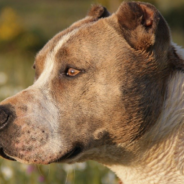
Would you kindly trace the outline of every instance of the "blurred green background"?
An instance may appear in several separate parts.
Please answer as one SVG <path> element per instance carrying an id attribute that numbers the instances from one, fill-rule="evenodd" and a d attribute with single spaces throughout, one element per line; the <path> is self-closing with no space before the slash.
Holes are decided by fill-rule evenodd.
<path id="1" fill-rule="evenodd" d="M 32 84 L 34 76 L 34 72 L 32 66 L 36 52 L 52 37 L 58 32 L 65 28 L 75 21 L 84 17 L 92 4 L 101 4 L 107 7 L 111 13 L 115 11 L 121 2 L 120 0 L 30 0 L 0 0 L 0 100 L 12 95 Z M 6 161 L 0 158 L 0 184 L 23 184 L 25 183 L 36 184 L 40 183 L 53 184 L 117 184 L 118 181 L 114 174 L 100 164 L 93 162 L 89 162 L 71 165 L 63 164 L 52 164 L 48 166 L 42 166 L 26 165 L 14 162 Z M 153 3 L 160 11 L 163 14 L 171 28 L 172 32 L 173 41 L 184 47 L 184 0 L 148 0 L 147 2 Z"/>

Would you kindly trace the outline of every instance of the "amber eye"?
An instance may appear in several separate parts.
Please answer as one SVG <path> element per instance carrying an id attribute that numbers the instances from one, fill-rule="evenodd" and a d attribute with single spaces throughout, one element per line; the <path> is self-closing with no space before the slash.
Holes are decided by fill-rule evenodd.
<path id="1" fill-rule="evenodd" d="M 81 71 L 78 70 L 73 68 L 69 68 L 66 73 L 67 76 L 69 76 L 73 77 L 80 73 Z"/>

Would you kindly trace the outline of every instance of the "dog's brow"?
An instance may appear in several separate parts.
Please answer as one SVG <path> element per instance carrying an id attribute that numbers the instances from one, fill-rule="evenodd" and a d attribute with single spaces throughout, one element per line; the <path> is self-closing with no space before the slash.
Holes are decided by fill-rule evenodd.
<path id="1" fill-rule="evenodd" d="M 61 48 L 63 44 L 67 42 L 71 37 L 72 36 L 75 34 L 76 34 L 76 31 L 77 33 L 79 29 L 74 29 L 73 31 L 63 36 L 63 37 L 54 48 L 52 55 L 55 56 L 55 55 L 60 48 Z"/>
<path id="2" fill-rule="evenodd" d="M 48 52 L 46 56 L 46 59 L 44 64 L 44 68 L 42 73 L 38 80 L 33 84 L 37 86 L 40 86 L 38 87 L 43 86 L 47 83 L 47 82 L 49 78 L 54 67 L 54 62 L 55 64 L 54 60 L 56 59 L 54 59 L 57 52 L 62 46 L 65 43 L 74 35 L 78 32 L 78 29 L 76 29 L 72 31 L 63 36 L 62 38 L 57 44 L 52 51 Z M 38 55 L 36 58 L 38 59 Z"/>

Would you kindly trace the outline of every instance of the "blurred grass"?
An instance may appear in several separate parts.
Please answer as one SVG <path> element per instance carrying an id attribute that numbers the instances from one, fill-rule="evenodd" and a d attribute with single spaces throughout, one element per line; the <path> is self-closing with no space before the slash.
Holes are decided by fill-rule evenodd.
<path id="1" fill-rule="evenodd" d="M 7 40 L 0 40 L 0 100 L 12 95 L 32 84 L 34 77 L 34 72 L 32 69 L 32 65 L 36 52 L 53 36 L 58 32 L 67 27 L 75 21 L 84 17 L 92 4 L 96 3 L 100 3 L 108 7 L 112 11 L 116 10 L 121 1 L 119 0 L 40 0 L 0 0 L 0 25 L 6 23 L 7 26 L 12 29 L 12 20 L 19 28 L 17 34 L 11 33 Z M 57 184 L 61 183 L 68 184 L 110 184 L 117 183 L 117 181 L 114 174 L 102 166 L 94 162 L 87 162 L 87 164 L 79 165 L 54 164 L 49 166 L 29 166 L 14 162 L 6 161 L 0 158 L 0 184 L 18 184 L 26 183 L 30 184 L 47 183 Z M 184 0 L 162 0 L 150 0 L 150 2 L 154 3 L 164 15 L 166 19 L 171 27 L 173 40 L 180 45 L 184 45 Z M 2 12 L 7 9 L 12 10 L 14 15 L 10 21 L 3 23 Z M 4 34 L 2 30 L 0 27 L 0 34 Z"/>
<path id="2" fill-rule="evenodd" d="M 0 54 L 0 72 L 5 74 L 6 78 L 4 82 L 0 83 L 0 100 L 2 100 L 7 97 L 12 95 L 23 89 L 29 85 L 33 83 L 34 77 L 34 72 L 32 68 L 32 64 L 34 60 L 34 54 L 32 53 L 25 53 L 27 54 L 22 53 L 18 53 L 12 52 L 14 53 L 9 52 L 8 53 Z"/>
<path id="3" fill-rule="evenodd" d="M 4 162 L 3 160 L 0 160 L 0 166 L 1 164 L 0 171 L 0 183 L 3 184 L 18 184 L 16 183 L 24 184 L 22 183 L 31 184 L 43 183 L 46 184 L 81 184 L 102 184 L 100 183 L 109 184 L 116 184 L 116 179 L 114 175 L 109 171 L 105 168 L 96 163 L 90 162 L 79 164 L 68 165 L 66 164 L 53 164 L 46 166 L 41 166 L 27 165 L 9 161 Z"/>

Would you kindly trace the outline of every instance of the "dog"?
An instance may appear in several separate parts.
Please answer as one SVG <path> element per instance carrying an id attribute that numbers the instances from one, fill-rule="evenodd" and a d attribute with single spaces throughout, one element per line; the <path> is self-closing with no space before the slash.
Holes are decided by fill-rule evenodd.
<path id="1" fill-rule="evenodd" d="M 123 184 L 180 184 L 184 182 L 184 66 L 184 51 L 172 41 L 168 25 L 157 9 L 152 4 L 137 2 L 123 2 L 115 13 L 110 14 L 104 6 L 94 5 L 85 18 L 76 22 L 69 27 L 52 38 L 37 55 L 33 67 L 35 71 L 35 80 L 33 85 L 0 103 L 0 155 L 6 159 L 18 161 L 22 163 L 34 164 L 67 163 L 82 162 L 90 159 L 102 163 L 116 173 L 121 180 Z"/>

